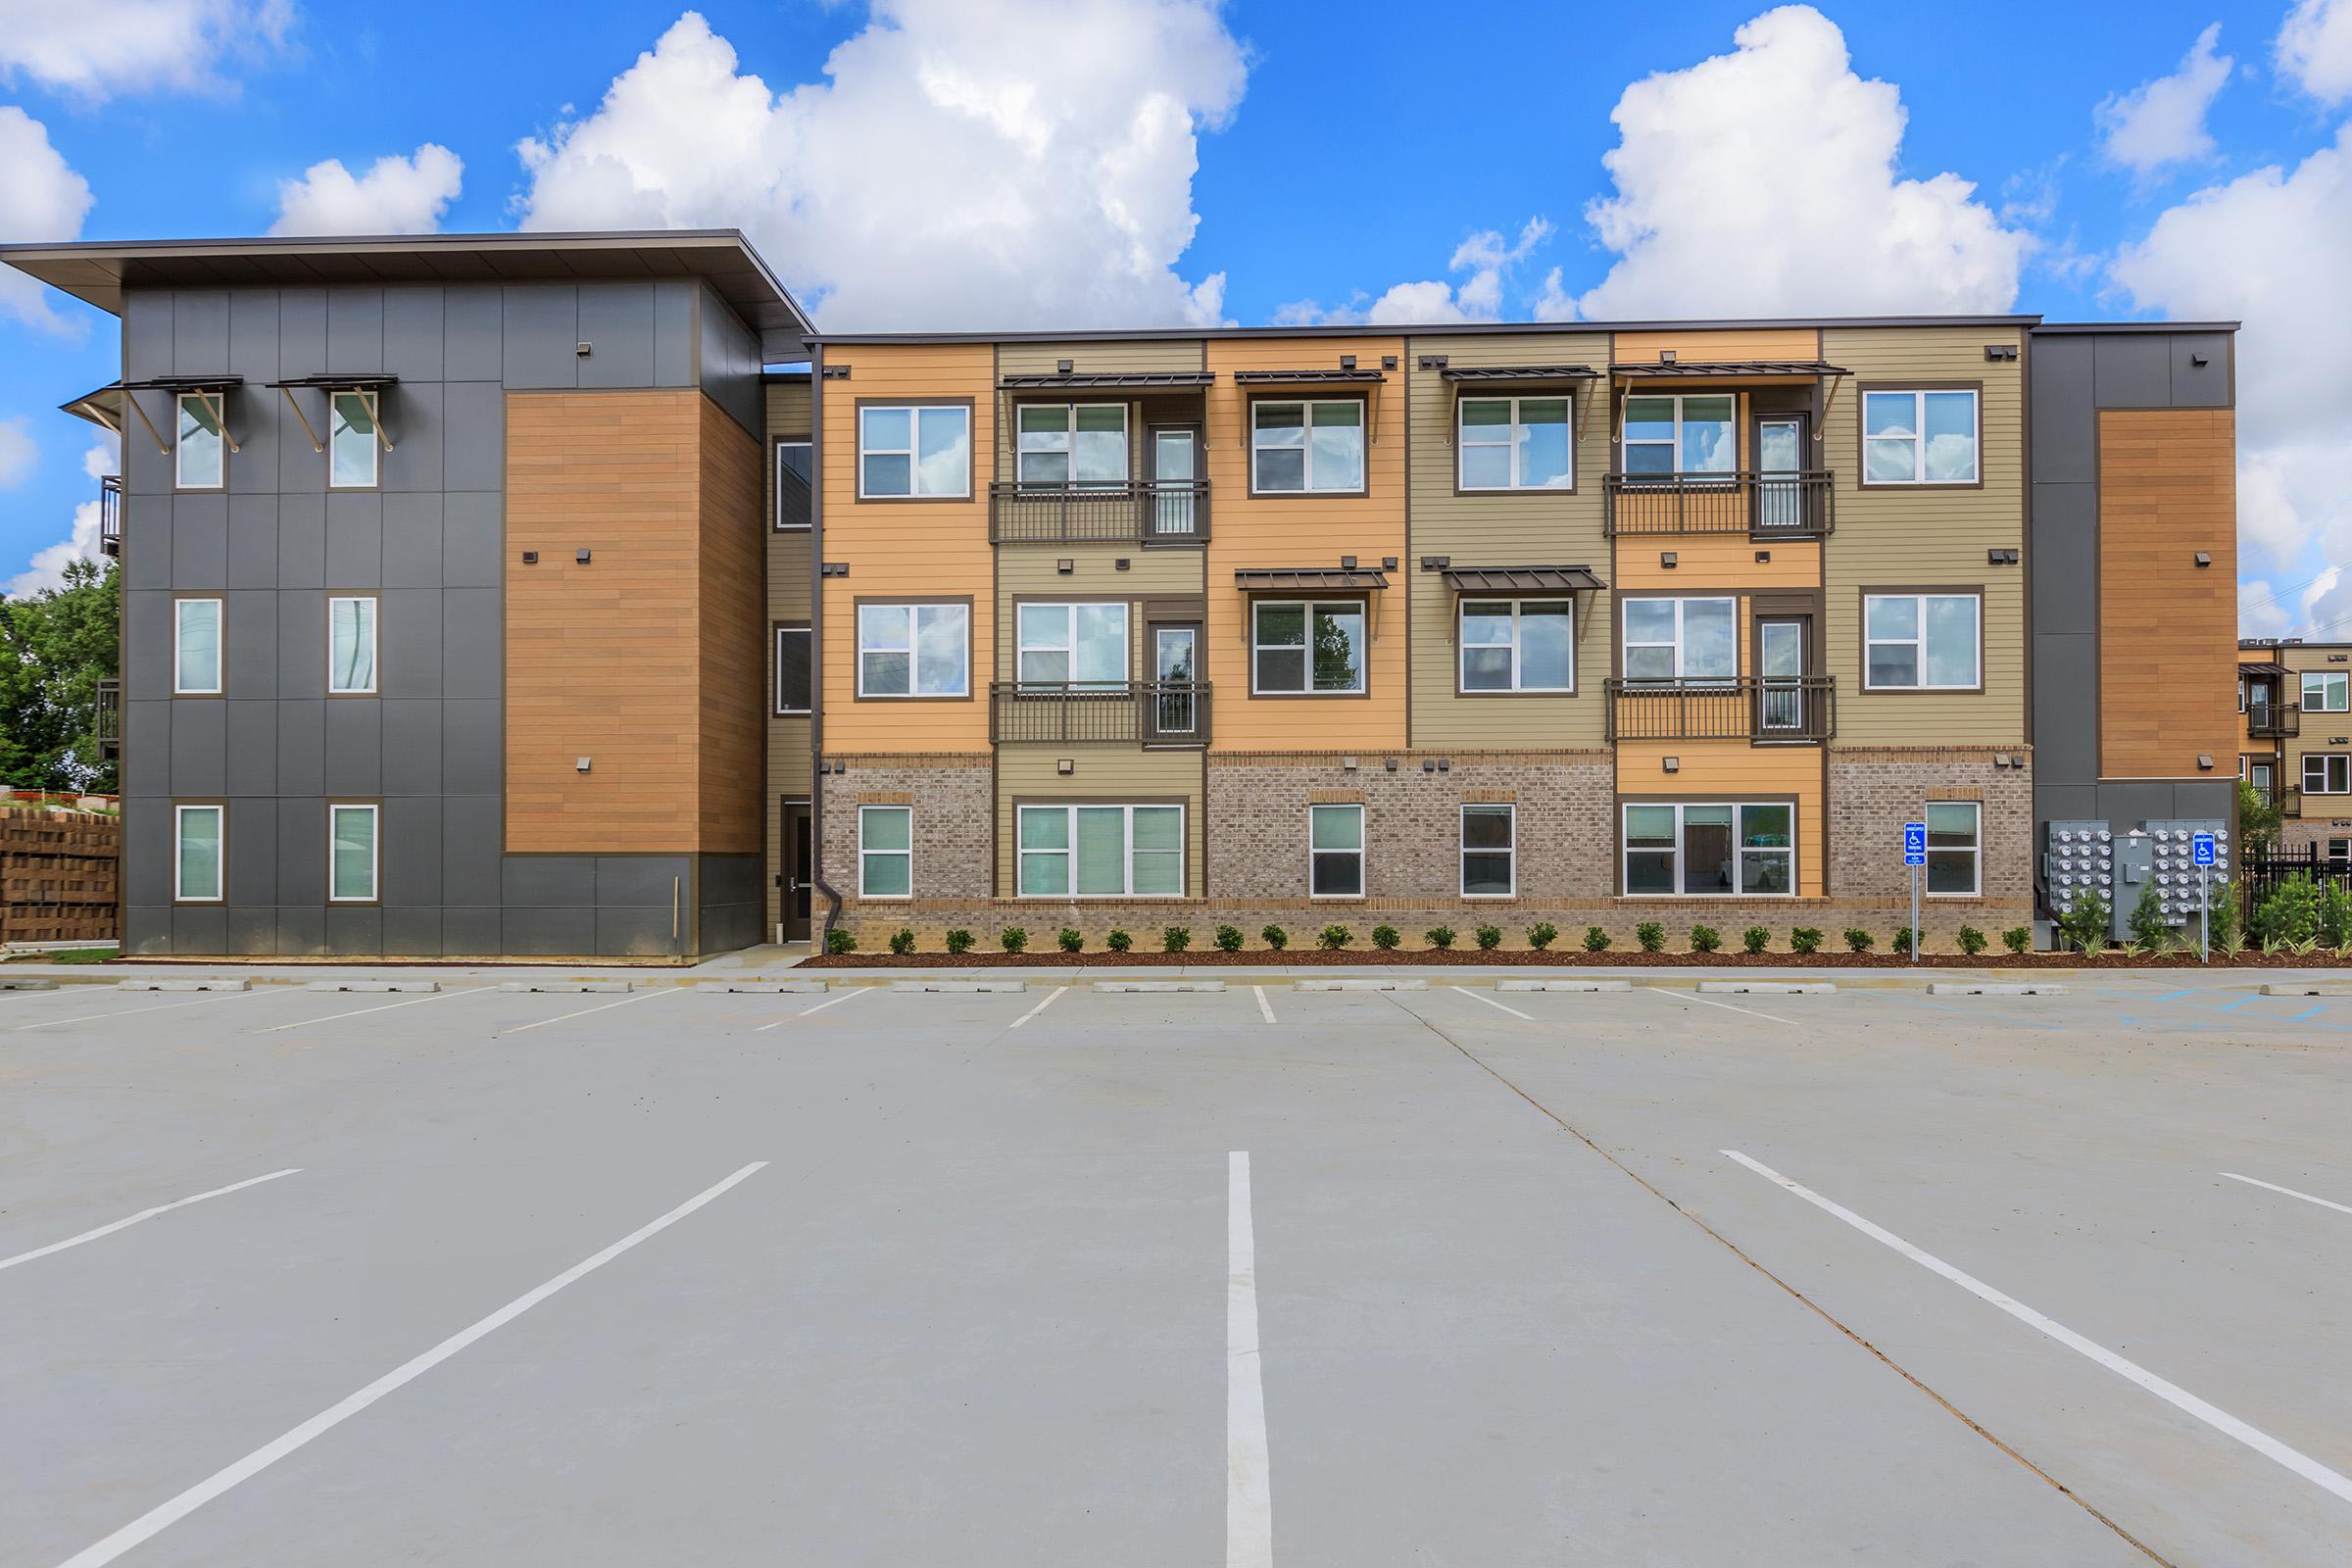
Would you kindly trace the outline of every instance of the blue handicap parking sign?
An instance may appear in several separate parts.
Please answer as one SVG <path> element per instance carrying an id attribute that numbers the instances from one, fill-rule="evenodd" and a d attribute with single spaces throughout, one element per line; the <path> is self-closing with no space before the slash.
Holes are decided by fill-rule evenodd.
<path id="1" fill-rule="evenodd" d="M 2201 832 L 2192 835 L 2193 864 L 2202 867 L 2211 866 L 2216 863 L 2216 842 L 2214 834 Z"/>
<path id="2" fill-rule="evenodd" d="M 1906 822 L 1903 827 L 1904 864 L 1909 865 L 1924 865 L 1927 861 L 1927 825 L 1923 822 Z"/>

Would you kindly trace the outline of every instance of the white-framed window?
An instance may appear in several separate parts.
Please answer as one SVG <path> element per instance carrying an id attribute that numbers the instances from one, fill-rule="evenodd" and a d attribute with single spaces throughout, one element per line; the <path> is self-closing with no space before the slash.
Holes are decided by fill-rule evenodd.
<path id="1" fill-rule="evenodd" d="M 1794 892 L 1794 808 L 1788 803 L 1634 803 L 1623 806 L 1621 850 L 1625 893 L 1629 896 L 1791 896 Z"/>
<path id="2" fill-rule="evenodd" d="M 182 903 L 218 903 L 223 898 L 224 833 L 225 808 L 219 805 L 176 805 L 174 810 L 174 901 Z"/>
<path id="3" fill-rule="evenodd" d="M 1572 489 L 1573 483 L 1572 403 L 1567 396 L 1460 398 L 1457 413 L 1457 486 L 1463 490 Z"/>
<path id="4" fill-rule="evenodd" d="M 2303 672 L 2300 678 L 2301 710 L 2307 712 L 2344 712 L 2352 703 L 2352 674 L 2340 670 Z"/>
<path id="5" fill-rule="evenodd" d="M 780 531 L 808 531 L 812 526 L 812 444 L 807 440 L 785 440 L 775 444 L 775 505 L 774 527 Z"/>
<path id="6" fill-rule="evenodd" d="M 217 489 L 224 487 L 226 434 L 223 426 L 224 393 L 180 393 L 176 398 L 176 434 L 174 446 L 174 483 L 180 489 Z"/>
<path id="7" fill-rule="evenodd" d="M 1072 685 L 1101 689 L 1125 683 L 1128 678 L 1128 606 L 1124 603 L 1022 603 L 1016 608 L 1016 677 L 1022 685 L 1061 686 Z"/>
<path id="8" fill-rule="evenodd" d="M 1016 410 L 1016 478 L 1021 487 L 1043 488 L 1122 486 L 1129 481 L 1128 409 L 1124 403 L 1081 403 L 1077 404 L 1021 404 Z"/>
<path id="9" fill-rule="evenodd" d="M 1734 598 L 1694 599 L 1623 598 L 1623 674 L 1628 681 L 1727 680 L 1737 676 L 1739 666 L 1738 605 Z"/>
<path id="10" fill-rule="evenodd" d="M 1460 807 L 1459 831 L 1460 892 L 1463 898 L 1507 898 L 1515 895 L 1515 806 L 1508 804 L 1464 804 Z"/>
<path id="11" fill-rule="evenodd" d="M 906 899 L 911 897 L 911 806 L 897 805 L 865 805 L 858 808 L 858 894 L 863 899 Z"/>
<path id="12" fill-rule="evenodd" d="M 1981 596 L 1972 594 L 1934 594 L 1865 595 L 1865 690 L 1973 690 L 1981 684 Z"/>
<path id="13" fill-rule="evenodd" d="M 2237 710 L 2242 713 L 2246 712 L 2248 708 L 2248 689 L 2249 683 L 2246 677 L 2242 675 L 2237 678 L 2236 688 L 2237 694 Z"/>
<path id="14" fill-rule="evenodd" d="M 1364 807 L 1359 804 L 1318 804 L 1309 806 L 1310 897 L 1319 898 L 1360 898 L 1365 889 Z"/>
<path id="15" fill-rule="evenodd" d="M 1979 396 L 1974 389 L 1867 390 L 1863 393 L 1864 484 L 1973 484 L 1979 480 Z"/>
<path id="16" fill-rule="evenodd" d="M 1730 394 L 1627 396 L 1624 401 L 1621 451 L 1622 471 L 1629 476 L 1668 477 L 1679 474 L 1732 474 L 1738 467 L 1736 398 Z"/>
<path id="17" fill-rule="evenodd" d="M 2305 753 L 2302 759 L 2302 789 L 2305 794 L 2352 794 L 2352 754 Z"/>
<path id="18" fill-rule="evenodd" d="M 961 698 L 969 695 L 969 606 L 961 603 L 926 603 L 918 604 L 859 604 L 857 608 L 858 662 L 858 696 L 862 698 Z"/>
<path id="19" fill-rule="evenodd" d="M 1184 806 L 1178 805 L 1022 806 L 1018 808 L 1018 894 L 1023 898 L 1182 897 L 1186 889 Z"/>
<path id="20" fill-rule="evenodd" d="M 1251 489 L 1258 494 L 1355 492 L 1365 489 L 1366 404 L 1359 398 L 1327 400 L 1261 401 L 1251 404 Z"/>
<path id="21" fill-rule="evenodd" d="M 377 690 L 377 600 L 370 596 L 349 597 L 328 597 L 328 657 L 327 689 L 330 694 L 368 694 Z"/>
<path id="22" fill-rule="evenodd" d="M 1572 601 L 1464 600 L 1458 606 L 1460 685 L 1464 692 L 1567 692 L 1573 688 L 1574 618 Z"/>
<path id="23" fill-rule="evenodd" d="M 1974 897 L 1982 893 L 1981 805 L 1973 802 L 1928 802 L 1924 810 L 1928 836 L 1928 860 L 1926 870 L 1926 892 L 1931 896 Z"/>
<path id="24" fill-rule="evenodd" d="M 379 808 L 371 804 L 333 804 L 328 808 L 329 858 L 329 901 L 335 903 L 373 903 L 377 897 L 377 882 L 380 859 L 378 842 Z"/>
<path id="25" fill-rule="evenodd" d="M 368 488 L 377 485 L 379 476 L 378 404 L 376 391 L 351 388 L 329 392 L 329 488 Z"/>
<path id="26" fill-rule="evenodd" d="M 173 691 L 175 695 L 220 695 L 222 691 L 223 600 L 216 598 L 185 598 L 174 601 L 175 639 Z"/>
<path id="27" fill-rule="evenodd" d="M 775 627 L 774 667 L 773 671 L 774 710 L 779 715 L 807 714 L 811 711 L 812 631 L 808 624 L 788 624 Z"/>
<path id="28" fill-rule="evenodd" d="M 2326 843 L 2327 858 L 2331 861 L 2342 862 L 2352 858 L 2352 838 L 2328 838 Z"/>
<path id="29" fill-rule="evenodd" d="M 1252 691 L 1261 694 L 1355 695 L 1365 692 L 1365 604 L 1359 600 L 1346 601 L 1255 601 L 1252 606 Z"/>
<path id="30" fill-rule="evenodd" d="M 963 405 L 898 405 L 859 408 L 859 494 L 861 498 L 950 499 L 969 497 L 971 485 L 971 409 Z"/>

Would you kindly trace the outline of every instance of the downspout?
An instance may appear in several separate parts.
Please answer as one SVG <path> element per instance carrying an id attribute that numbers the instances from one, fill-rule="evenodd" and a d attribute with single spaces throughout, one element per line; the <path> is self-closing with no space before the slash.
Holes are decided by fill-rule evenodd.
<path id="1" fill-rule="evenodd" d="M 812 952 L 823 953 L 841 912 L 844 900 L 827 879 L 823 850 L 824 760 L 823 634 L 824 624 L 824 370 L 822 342 L 810 342 L 810 570 L 812 594 L 810 608 L 810 702 L 811 715 L 810 832 L 815 888 L 823 895 L 828 908 L 811 938 Z"/>

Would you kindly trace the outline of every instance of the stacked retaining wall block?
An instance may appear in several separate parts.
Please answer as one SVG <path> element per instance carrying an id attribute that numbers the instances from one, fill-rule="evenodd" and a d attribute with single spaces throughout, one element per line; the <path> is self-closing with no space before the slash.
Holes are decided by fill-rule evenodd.
<path id="1" fill-rule="evenodd" d="M 122 837 L 120 819 L 112 815 L 54 810 L 0 810 L 0 943 L 112 942 L 118 939 L 119 872 Z"/>

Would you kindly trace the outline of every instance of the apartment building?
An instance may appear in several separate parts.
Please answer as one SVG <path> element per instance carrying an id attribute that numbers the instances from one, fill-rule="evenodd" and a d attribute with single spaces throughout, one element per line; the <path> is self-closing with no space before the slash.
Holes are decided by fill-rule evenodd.
<path id="1" fill-rule="evenodd" d="M 2237 700 L 2241 720 L 2239 775 L 2280 810 L 2281 847 L 2299 851 L 2316 844 L 2328 858 L 2352 862 L 2352 642 L 2306 642 L 2298 639 L 2247 639 L 2237 644 Z"/>
<path id="2" fill-rule="evenodd" d="M 1929 927 L 2020 925 L 2057 908 L 2052 826 L 2230 819 L 2230 716 L 2217 653 L 2235 639 L 2231 326 L 2053 325 L 2026 317 L 907 335 L 819 335 L 741 236 L 730 231 L 11 246 L 0 259 L 123 318 L 121 378 L 68 405 L 124 437 L 117 531 L 126 584 L 122 736 L 130 858 L 123 926 L 133 952 L 187 954 L 681 956 L 846 925 L 870 949 L 892 931 L 1126 930 L 1348 926 L 1895 926 L 1910 917 L 1900 824 L 1927 822 Z"/>

